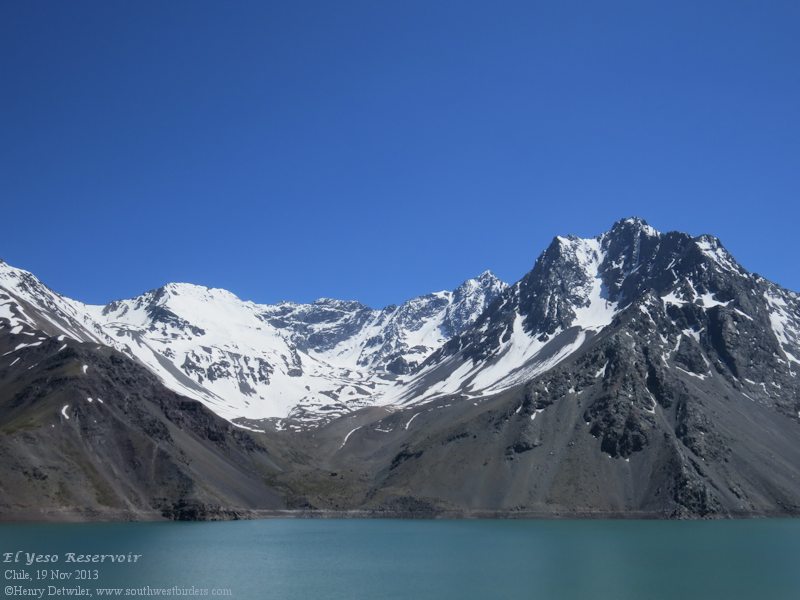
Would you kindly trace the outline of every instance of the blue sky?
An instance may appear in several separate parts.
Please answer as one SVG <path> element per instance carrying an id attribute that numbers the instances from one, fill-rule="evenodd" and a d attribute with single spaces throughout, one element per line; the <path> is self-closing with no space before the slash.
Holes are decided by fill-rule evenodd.
<path id="1" fill-rule="evenodd" d="M 58 292 L 93 303 L 129 296 L 174 280 L 228 288 L 242 297 L 264 302 L 341 296 L 380 306 L 433 290 L 450 288 L 488 268 L 509 282 L 522 276 L 555 234 L 595 235 L 625 215 L 641 215 L 658 229 L 717 234 L 743 265 L 795 290 L 800 289 L 797 235 L 800 209 L 800 4 L 796 2 L 414 2 L 189 2 L 5 2 L 0 5 L 0 199 L 3 221 L 0 258 L 33 271 Z"/>

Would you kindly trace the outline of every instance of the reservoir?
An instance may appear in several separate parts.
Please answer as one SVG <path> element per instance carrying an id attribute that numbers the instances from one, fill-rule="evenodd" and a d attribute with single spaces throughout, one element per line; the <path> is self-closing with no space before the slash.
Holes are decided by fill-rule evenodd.
<path id="1" fill-rule="evenodd" d="M 36 597 L 30 592 L 40 588 L 48 598 L 74 597 L 79 589 L 93 597 L 151 597 L 155 595 L 252 599 L 473 599 L 516 598 L 549 600 L 788 599 L 800 598 L 800 520 L 774 519 L 725 521 L 489 520 L 336 520 L 275 519 L 271 520 L 198 523 L 0 524 L 0 545 L 6 597 Z M 66 560 L 69 555 L 87 557 L 81 563 Z"/>

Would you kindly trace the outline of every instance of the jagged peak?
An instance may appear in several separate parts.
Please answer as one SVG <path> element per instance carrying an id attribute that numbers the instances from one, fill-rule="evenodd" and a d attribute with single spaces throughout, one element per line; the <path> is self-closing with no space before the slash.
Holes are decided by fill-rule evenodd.
<path id="1" fill-rule="evenodd" d="M 152 302 L 164 299 L 168 300 L 172 298 L 190 298 L 206 300 L 243 302 L 237 295 L 230 291 L 225 289 L 184 282 L 170 282 L 160 287 L 145 293 L 144 296 L 150 296 Z"/>
<path id="2" fill-rule="evenodd" d="M 569 258 L 571 260 L 576 260 L 583 266 L 584 266 L 600 258 L 601 252 L 601 242 L 602 236 L 591 238 L 583 238 L 573 235 L 567 236 L 556 236 L 551 247 L 555 246 L 555 249 L 561 257 Z"/>
<path id="3" fill-rule="evenodd" d="M 476 279 L 479 281 L 483 281 L 502 282 L 491 270 L 487 269 L 480 273 Z"/>
<path id="4" fill-rule="evenodd" d="M 709 246 L 715 248 L 724 248 L 723 244 L 719 238 L 713 235 L 709 234 L 702 234 L 695 237 L 694 240 L 699 246 Z"/>
<path id="5" fill-rule="evenodd" d="M 27 275 L 35 277 L 32 273 L 23 269 L 14 266 L 1 259 L 0 260 L 0 267 L 4 272 L 17 274 L 20 275 Z"/>
<path id="6" fill-rule="evenodd" d="M 468 298 L 475 298 L 482 297 L 488 299 L 493 299 L 497 294 L 501 293 L 509 287 L 507 283 L 504 282 L 497 277 L 489 270 L 485 270 L 477 277 L 468 279 L 461 283 L 456 289 L 449 293 L 454 303 L 462 302 Z"/>
<path id="7" fill-rule="evenodd" d="M 55 294 L 59 295 L 41 282 L 38 277 L 31 272 L 14 266 L 4 261 L 0 261 L 0 277 L 10 285 L 15 286 L 32 286 L 45 288 Z"/>
<path id="8" fill-rule="evenodd" d="M 702 234 L 691 239 L 703 253 L 712 258 L 717 259 L 722 256 L 724 256 L 732 260 L 732 257 L 724 246 L 719 238 L 710 234 Z"/>
<path id="9" fill-rule="evenodd" d="M 476 284 L 482 287 L 500 284 L 505 287 L 507 284 L 497 277 L 490 269 L 485 270 L 476 277 L 468 279 L 463 282 L 455 289 L 460 289 L 464 287 Z"/>
<path id="10" fill-rule="evenodd" d="M 592 246 L 598 242 L 603 242 L 616 235 L 626 233 L 642 234 L 648 237 L 660 237 L 662 233 L 650 225 L 642 217 L 628 217 L 615 221 L 609 230 L 594 237 L 582 237 L 572 234 L 555 236 L 547 250 L 565 247 L 571 249 L 581 246 Z"/>
<path id="11" fill-rule="evenodd" d="M 577 241 L 582 239 L 575 235 L 572 234 L 564 236 L 555 236 L 551 245 L 566 246 L 570 247 Z"/>
<path id="12" fill-rule="evenodd" d="M 610 233 L 621 230 L 626 230 L 631 229 L 635 231 L 641 232 L 648 236 L 653 237 L 659 236 L 660 232 L 646 222 L 648 221 L 640 217 L 634 216 L 621 219 L 615 222 L 612 226 L 609 232 Z"/>
<path id="13" fill-rule="evenodd" d="M 708 234 L 703 234 L 692 239 L 704 256 L 710 259 L 724 269 L 741 273 L 745 271 L 723 245 L 720 239 L 715 236 Z"/>

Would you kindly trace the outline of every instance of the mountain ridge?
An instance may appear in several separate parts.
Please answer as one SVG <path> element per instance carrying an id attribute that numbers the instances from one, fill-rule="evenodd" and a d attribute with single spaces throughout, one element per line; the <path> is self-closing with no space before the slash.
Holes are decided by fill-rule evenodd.
<path id="1" fill-rule="evenodd" d="M 189 349 L 178 365 L 168 365 L 170 348 L 151 349 L 159 340 L 145 340 L 148 331 L 170 337 L 206 337 L 207 330 L 178 315 L 190 305 L 188 311 L 204 312 L 202 303 L 216 303 L 218 309 L 235 308 L 242 314 L 230 315 L 231 322 L 213 322 L 217 330 L 224 330 L 234 322 L 251 331 L 266 331 L 272 335 L 272 348 L 257 347 L 265 342 L 265 337 L 253 344 L 255 356 L 247 357 L 248 376 L 227 373 L 236 382 L 233 390 L 230 385 L 222 393 L 235 393 L 237 386 L 242 396 L 252 395 L 259 383 L 267 383 L 279 363 L 286 378 L 298 377 L 302 370 L 301 352 L 317 353 L 330 349 L 351 337 L 362 333 L 361 347 L 350 349 L 351 361 L 336 360 L 346 353 L 340 348 L 337 357 L 329 357 L 336 363 L 320 376 L 345 384 L 364 384 L 363 374 L 349 379 L 349 370 L 383 361 L 390 376 L 406 371 L 445 335 L 459 332 L 504 284 L 488 271 L 463 283 L 453 291 L 437 292 L 379 309 L 372 309 L 358 302 L 322 298 L 310 304 L 285 302 L 275 305 L 264 305 L 242 300 L 227 290 L 191 284 L 170 283 L 130 299 L 113 301 L 103 306 L 85 305 L 66 298 L 48 288 L 30 273 L 6 264 L 4 280 L 17 279 L 18 285 L 6 285 L 6 290 L 23 303 L 38 304 L 46 326 L 79 340 L 95 341 L 117 348 L 145 364 L 173 389 L 203 401 L 225 414 L 225 404 L 217 391 L 202 383 L 219 379 L 223 369 L 231 364 L 231 353 L 240 356 L 237 343 L 227 339 L 225 349 L 202 344 L 210 358 L 196 348 Z M 438 317 L 427 332 L 418 323 Z M 305 354 L 305 360 L 314 368 L 319 361 Z M 15 325 L 25 322 L 6 312 Z M 53 313 L 62 315 L 55 323 L 48 315 Z M 335 386 L 318 393 L 335 394 Z M 294 390 L 294 398 L 302 398 L 302 390 Z M 131 338 L 127 343 L 118 343 L 123 336 Z"/>
<path id="2" fill-rule="evenodd" d="M 91 494 L 65 486 L 70 498 L 83 498 L 97 510 L 148 511 L 174 518 L 216 518 L 262 510 L 347 511 L 379 515 L 496 514 L 505 515 L 643 515 L 673 517 L 800 514 L 800 296 L 742 268 L 714 236 L 657 231 L 641 219 L 623 219 L 595 238 L 555 237 L 525 276 L 510 286 L 485 273 L 452 291 L 424 295 L 400 305 L 373 309 L 356 302 L 325 299 L 309 304 L 257 305 L 215 288 L 168 286 L 104 306 L 88 307 L 52 292 L 28 272 L 0 267 L 0 413 L 7 438 L 2 451 L 12 459 L 8 479 L 24 491 L 16 495 L 0 487 L 0 507 L 10 515 L 16 505 L 36 504 L 35 490 L 45 489 L 48 506 L 57 506 L 59 496 L 44 481 L 82 480 Z M 137 471 L 133 489 L 120 479 L 132 441 L 147 448 L 169 445 L 155 460 L 165 471 Z M 117 454 L 112 468 L 82 431 L 101 436 Z M 212 410 L 181 422 L 180 410 L 201 404 Z M 50 433 L 57 452 L 43 453 Z M 229 468 L 233 495 L 223 484 Z"/>
<path id="3" fill-rule="evenodd" d="M 651 289 L 670 297 L 668 288 L 680 286 L 684 298 L 696 292 L 691 281 L 702 281 L 705 275 L 697 270 L 721 269 L 739 277 L 760 279 L 739 266 L 716 237 L 706 234 L 694 237 L 678 232 L 660 233 L 642 218 L 634 217 L 617 220 L 608 231 L 593 238 L 556 236 L 536 260 L 531 271 L 513 285 L 503 283 L 487 270 L 450 291 L 436 292 L 376 310 L 357 301 L 322 298 L 308 304 L 289 302 L 268 305 L 242 300 L 226 289 L 172 282 L 130 299 L 113 301 L 103 306 L 84 305 L 51 291 L 30 273 L 5 265 L 18 275 L 21 301 L 26 293 L 40 299 L 46 312 L 59 314 L 62 334 L 115 347 L 149 367 L 169 388 L 197 399 L 228 419 L 244 418 L 251 423 L 265 418 L 282 419 L 294 426 L 311 426 L 365 406 L 409 401 L 411 391 L 430 386 L 429 367 L 458 351 L 475 365 L 513 338 L 514 351 L 507 351 L 506 364 L 494 370 L 518 371 L 531 356 L 542 352 L 559 333 L 565 345 L 554 360 L 576 349 L 598 331 L 609 325 L 620 308 Z M 776 304 L 770 318 L 773 330 L 792 347 L 797 342 L 798 323 Z M 776 291 L 773 298 L 796 300 L 796 295 L 770 282 L 762 284 Z M 713 304 L 715 295 L 702 284 L 703 297 Z M 443 382 L 442 390 L 455 390 L 461 382 Z M 580 330 L 572 340 L 566 332 L 575 323 Z M 488 383 L 500 373 L 490 372 L 482 381 Z M 207 310 L 226 314 L 218 320 Z"/>

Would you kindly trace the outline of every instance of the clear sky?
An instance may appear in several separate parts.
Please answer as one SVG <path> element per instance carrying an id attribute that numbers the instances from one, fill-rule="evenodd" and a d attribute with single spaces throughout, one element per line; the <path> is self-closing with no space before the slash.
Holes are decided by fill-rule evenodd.
<path id="1" fill-rule="evenodd" d="M 228 288 L 244 298 L 265 302 L 340 296 L 380 306 L 430 291 L 450 288 L 488 268 L 510 283 L 523 276 L 555 234 L 596 235 L 623 216 L 640 215 L 658 229 L 717 234 L 744 266 L 799 291 L 800 151 L 800 5 L 797 1 L 575 2 L 314 1 L 256 2 L 30 0 L 0 2 L 0 258 L 33 271 L 56 291 L 92 303 L 127 297 L 174 280 Z"/>

